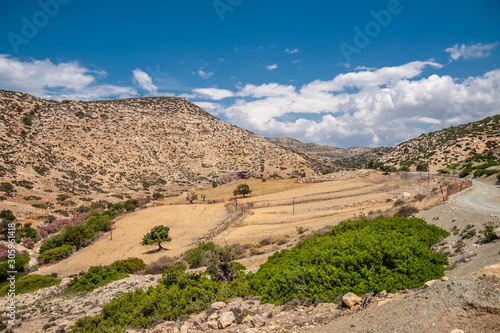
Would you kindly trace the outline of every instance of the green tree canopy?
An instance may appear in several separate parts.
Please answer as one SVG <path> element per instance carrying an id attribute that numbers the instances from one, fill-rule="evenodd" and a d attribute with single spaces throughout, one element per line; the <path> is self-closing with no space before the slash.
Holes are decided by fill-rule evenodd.
<path id="1" fill-rule="evenodd" d="M 152 228 L 150 232 L 145 235 L 144 236 L 141 244 L 143 245 L 147 245 L 158 244 L 159 248 L 159 250 L 163 249 L 161 245 L 162 242 L 169 242 L 172 240 L 169 236 L 169 227 L 168 227 L 161 225 L 153 228 Z"/>
<path id="2" fill-rule="evenodd" d="M 248 184 L 239 184 L 235 190 L 234 190 L 233 194 L 236 196 L 238 196 L 240 193 L 244 197 L 252 192 Z"/>

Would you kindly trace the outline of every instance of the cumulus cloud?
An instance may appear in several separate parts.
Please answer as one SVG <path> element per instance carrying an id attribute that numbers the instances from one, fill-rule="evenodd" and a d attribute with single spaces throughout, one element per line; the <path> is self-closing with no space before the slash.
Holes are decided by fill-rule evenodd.
<path id="1" fill-rule="evenodd" d="M 213 115 L 216 116 L 219 114 L 217 110 L 222 108 L 222 105 L 218 103 L 208 102 L 197 102 L 193 103 L 195 104 Z"/>
<path id="2" fill-rule="evenodd" d="M 490 55 L 492 50 L 497 47 L 500 43 L 496 42 L 494 43 L 484 44 L 480 43 L 471 45 L 467 45 L 463 44 L 459 45 L 457 44 L 452 47 L 445 49 L 445 52 L 450 53 L 450 61 L 457 60 L 462 57 L 465 59 L 469 59 L 476 58 L 486 57 Z"/>
<path id="3" fill-rule="evenodd" d="M 192 91 L 196 94 L 195 96 L 199 98 L 215 100 L 218 100 L 234 96 L 234 94 L 232 91 L 224 89 L 212 88 L 197 88 L 199 89 L 195 89 Z"/>
<path id="4" fill-rule="evenodd" d="M 202 70 L 199 70 L 198 73 L 201 78 L 206 79 L 207 79 L 214 75 L 214 73 L 212 72 L 206 72 Z"/>
<path id="5" fill-rule="evenodd" d="M 266 136 L 290 136 L 306 142 L 310 141 L 344 147 L 363 146 L 393 145 L 426 132 L 479 119 L 500 113 L 500 69 L 491 71 L 480 76 L 459 80 L 447 75 L 422 75 L 426 70 L 443 66 L 430 60 L 412 62 L 399 66 L 369 69 L 338 75 L 329 81 L 317 80 L 299 87 L 274 83 L 242 86 L 234 93 L 228 90 L 211 90 L 205 92 L 205 99 L 222 100 L 227 97 L 234 99 L 217 103 L 223 106 L 212 105 L 212 111 L 223 115 L 232 123 Z"/>
<path id="6" fill-rule="evenodd" d="M 0 55 L 0 88 L 5 89 L 29 93 L 41 98 L 58 99 L 76 99 L 85 100 L 109 98 L 123 98 L 137 96 L 138 92 L 134 88 L 109 85 L 102 85 L 96 84 L 98 77 L 106 76 L 106 72 L 101 70 L 95 71 L 82 66 L 78 61 L 63 62 L 56 64 L 49 59 L 41 60 L 32 59 L 24 61 L 12 57 L 8 55 Z"/>
<path id="7" fill-rule="evenodd" d="M 273 70 L 278 68 L 278 65 L 277 64 L 273 64 L 273 65 L 266 66 L 266 69 L 269 71 Z"/>
<path id="8" fill-rule="evenodd" d="M 147 73 L 139 69 L 135 69 L 134 71 L 133 69 L 133 82 L 138 85 L 143 89 L 147 91 L 151 95 L 156 95 L 157 93 L 158 88 L 153 84 L 152 79 Z"/>

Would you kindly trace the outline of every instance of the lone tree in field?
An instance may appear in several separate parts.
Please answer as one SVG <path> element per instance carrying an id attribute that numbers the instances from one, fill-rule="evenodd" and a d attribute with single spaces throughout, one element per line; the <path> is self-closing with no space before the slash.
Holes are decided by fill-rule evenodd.
<path id="1" fill-rule="evenodd" d="M 190 205 L 191 203 L 192 205 L 193 201 L 198 200 L 198 195 L 196 193 L 192 192 L 188 193 L 188 194 L 186 198 L 188 202 L 189 201 Z"/>
<path id="2" fill-rule="evenodd" d="M 240 195 L 239 194 L 243 195 L 243 197 L 246 197 L 246 195 L 251 193 L 252 192 L 249 187 L 249 185 L 245 184 L 239 184 L 235 190 L 234 190 L 233 194 L 236 196 Z"/>
<path id="3" fill-rule="evenodd" d="M 153 228 L 152 228 L 150 232 L 145 235 L 144 236 L 141 244 L 144 245 L 158 244 L 159 248 L 158 251 L 162 250 L 163 248 L 161 245 L 162 242 L 169 242 L 172 240 L 169 236 L 169 227 L 168 227 L 161 225 Z"/>

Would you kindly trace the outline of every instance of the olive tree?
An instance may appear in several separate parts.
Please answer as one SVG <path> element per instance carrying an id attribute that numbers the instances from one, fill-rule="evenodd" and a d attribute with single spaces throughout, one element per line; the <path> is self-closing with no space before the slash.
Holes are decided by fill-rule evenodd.
<path id="1" fill-rule="evenodd" d="M 162 225 L 158 225 L 160 226 L 153 227 L 150 232 L 145 235 L 144 236 L 141 244 L 143 245 L 147 245 L 158 244 L 159 248 L 159 251 L 163 249 L 161 245 L 162 242 L 169 242 L 172 240 L 169 236 L 169 227 L 164 226 Z"/>

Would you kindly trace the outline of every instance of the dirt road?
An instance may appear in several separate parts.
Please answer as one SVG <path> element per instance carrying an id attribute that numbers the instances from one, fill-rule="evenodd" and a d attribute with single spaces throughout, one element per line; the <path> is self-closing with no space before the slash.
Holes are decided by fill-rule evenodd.
<path id="1" fill-rule="evenodd" d="M 500 213 L 500 186 L 491 184 L 481 181 L 473 180 L 473 188 L 472 188 L 464 194 L 458 195 L 454 202 L 458 201 L 470 207 Z"/>

